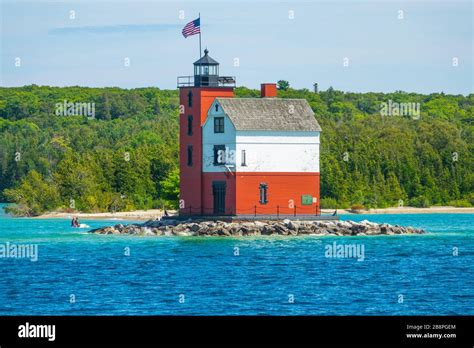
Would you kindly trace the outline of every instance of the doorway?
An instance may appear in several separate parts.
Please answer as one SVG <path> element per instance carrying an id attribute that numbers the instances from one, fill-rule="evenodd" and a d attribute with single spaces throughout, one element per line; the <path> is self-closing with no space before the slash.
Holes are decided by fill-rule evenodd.
<path id="1" fill-rule="evenodd" d="M 213 184 L 213 213 L 218 215 L 222 215 L 225 214 L 225 204 L 226 186 L 226 182 L 224 181 L 214 181 Z"/>

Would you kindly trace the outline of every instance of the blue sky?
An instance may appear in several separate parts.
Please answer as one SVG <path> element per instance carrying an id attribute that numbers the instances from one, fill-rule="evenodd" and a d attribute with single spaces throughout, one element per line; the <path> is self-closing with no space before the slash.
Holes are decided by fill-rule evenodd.
<path id="1" fill-rule="evenodd" d="M 236 75 L 238 85 L 257 88 L 261 82 L 274 82 L 283 78 L 296 88 L 311 88 L 316 81 L 322 90 L 332 86 L 337 89 L 356 92 L 401 90 L 426 93 L 437 92 L 468 94 L 473 92 L 473 8 L 471 1 L 356 1 L 236 1 L 130 1 L 21 1 L 1 0 L 1 86 L 20 86 L 30 84 L 62 86 L 116 86 L 126 88 L 154 86 L 162 88 L 176 88 L 176 76 L 192 74 L 192 64 L 198 57 L 198 35 L 183 39 L 181 28 L 201 11 L 203 48 L 208 47 L 211 56 L 221 63 L 221 75 Z M 21 67 L 15 67 L 16 57 L 21 58 Z M 127 56 L 130 60 L 130 67 L 123 66 Z M 453 68 L 453 58 L 457 58 L 458 66 Z M 70 10 L 75 11 L 75 19 L 70 18 Z M 346 56 L 350 66 L 342 66 Z M 179 18 L 180 11 L 184 11 L 185 19 Z M 402 10 L 404 19 L 398 19 Z"/>

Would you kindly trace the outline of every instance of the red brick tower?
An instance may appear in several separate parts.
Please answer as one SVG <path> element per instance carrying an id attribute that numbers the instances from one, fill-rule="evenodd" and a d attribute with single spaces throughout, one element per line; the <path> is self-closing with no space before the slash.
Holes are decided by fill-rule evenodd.
<path id="1" fill-rule="evenodd" d="M 194 63 L 194 76 L 186 76 L 178 77 L 178 87 L 180 91 L 180 207 L 180 215 L 199 215 L 209 213 L 203 211 L 202 176 L 202 126 L 205 121 L 210 107 L 216 97 L 234 97 L 233 90 L 235 86 L 235 77 L 219 76 L 219 63 L 210 57 L 206 48 L 204 56 Z"/>

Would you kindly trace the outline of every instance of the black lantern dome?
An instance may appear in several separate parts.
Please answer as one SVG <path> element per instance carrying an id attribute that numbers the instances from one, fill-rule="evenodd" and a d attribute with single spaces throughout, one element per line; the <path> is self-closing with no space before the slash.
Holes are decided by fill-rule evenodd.
<path id="1" fill-rule="evenodd" d="M 219 68 L 219 63 L 208 55 L 209 52 L 206 48 L 204 51 L 204 56 L 195 62 L 194 63 L 194 81 L 196 87 L 205 86 L 216 87 L 218 86 Z"/>
<path id="2" fill-rule="evenodd" d="M 194 76 L 184 76 L 178 77 L 178 88 L 185 87 L 235 87 L 235 77 L 231 76 L 219 76 L 219 63 L 209 56 L 209 50 L 206 48 L 202 57 L 194 63 Z"/>

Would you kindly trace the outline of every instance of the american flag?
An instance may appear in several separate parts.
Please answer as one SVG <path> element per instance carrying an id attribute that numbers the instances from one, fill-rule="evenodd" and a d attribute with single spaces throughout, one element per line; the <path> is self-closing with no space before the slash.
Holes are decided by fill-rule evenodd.
<path id="1" fill-rule="evenodd" d="M 183 28 L 182 33 L 185 38 L 186 38 L 189 36 L 197 34 L 200 34 L 200 18 L 198 18 L 190 22 Z"/>

